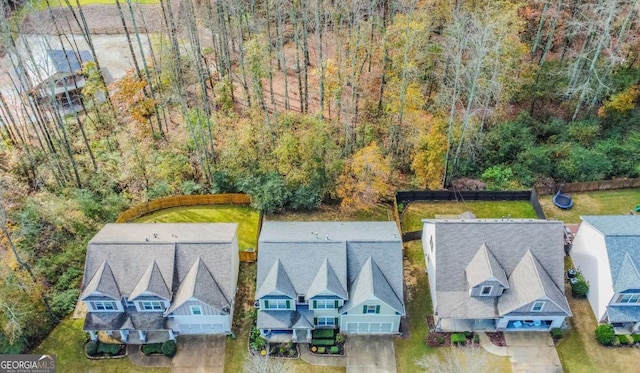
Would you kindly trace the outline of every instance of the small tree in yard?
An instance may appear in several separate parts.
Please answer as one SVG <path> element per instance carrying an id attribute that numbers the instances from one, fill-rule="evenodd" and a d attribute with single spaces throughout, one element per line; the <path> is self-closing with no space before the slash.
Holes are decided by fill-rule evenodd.
<path id="1" fill-rule="evenodd" d="M 248 354 L 244 366 L 244 373 L 293 373 L 295 370 L 287 359 L 283 359 L 270 357 L 269 355 L 264 356 L 257 354 Z"/>
<path id="2" fill-rule="evenodd" d="M 615 340 L 615 332 L 613 326 L 609 324 L 604 324 L 598 326 L 595 331 L 596 340 L 602 345 L 609 346 L 613 344 Z"/>
<path id="3" fill-rule="evenodd" d="M 445 373 L 476 373 L 481 372 L 483 373 L 496 371 L 491 366 L 486 352 L 483 348 L 475 347 L 465 347 L 461 348 L 454 348 L 441 354 L 437 353 L 431 353 L 426 355 L 421 358 L 416 360 L 416 365 L 424 370 L 424 372 Z"/>

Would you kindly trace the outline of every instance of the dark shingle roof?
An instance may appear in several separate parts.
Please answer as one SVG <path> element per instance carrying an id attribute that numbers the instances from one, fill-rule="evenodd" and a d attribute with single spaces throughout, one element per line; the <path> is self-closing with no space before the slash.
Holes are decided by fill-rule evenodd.
<path id="1" fill-rule="evenodd" d="M 166 313 L 169 314 L 181 306 L 192 298 L 196 299 L 202 302 L 220 310 L 226 306 L 230 306 L 231 302 L 227 299 L 210 271 L 201 259 L 197 258 L 188 273 L 181 282 L 176 292 L 170 307 L 167 309 Z"/>
<path id="2" fill-rule="evenodd" d="M 497 280 L 504 288 L 509 288 L 509 285 L 505 271 L 491 252 L 484 243 L 469 263 L 465 270 L 468 282 L 470 287 L 474 287 L 486 281 L 493 279 Z"/>
<path id="3" fill-rule="evenodd" d="M 313 298 L 315 296 L 330 293 L 335 295 L 343 299 L 347 299 L 348 295 L 346 291 L 342 286 L 335 272 L 329 263 L 327 258 L 325 258 L 316 276 L 312 282 L 306 295 L 307 299 Z"/>
<path id="4" fill-rule="evenodd" d="M 104 259 L 85 288 L 81 296 L 81 299 L 85 299 L 93 293 L 96 292 L 102 295 L 108 296 L 115 300 L 121 300 L 121 293 L 112 271 L 107 261 Z"/>
<path id="5" fill-rule="evenodd" d="M 368 258 L 359 272 L 357 276 L 351 285 L 350 293 L 350 297 L 341 310 L 342 313 L 347 312 L 372 298 L 376 298 L 387 304 L 397 312 L 404 316 L 404 305 L 395 292 L 376 263 L 372 258 Z"/>
<path id="6" fill-rule="evenodd" d="M 129 300 L 132 301 L 141 296 L 146 292 L 149 292 L 162 298 L 167 300 L 171 300 L 171 292 L 168 287 L 162 276 L 162 274 L 155 260 L 154 260 L 141 277 L 129 296 Z"/>
<path id="7" fill-rule="evenodd" d="M 277 258 L 268 273 L 257 292 L 256 297 L 260 298 L 266 295 L 285 295 L 293 299 L 296 299 L 297 294 L 286 271 L 285 270 L 279 258 Z"/>
<path id="8" fill-rule="evenodd" d="M 529 250 L 547 273 L 550 281 L 564 294 L 564 264 L 562 259 L 564 255 L 563 240 L 564 235 L 562 222 L 527 219 L 519 220 L 486 219 L 468 220 L 446 220 L 424 219 L 425 224 L 435 224 L 436 260 L 435 286 L 436 294 L 436 311 L 440 317 L 447 317 L 451 314 L 461 318 L 467 317 L 463 312 L 469 312 L 468 318 L 483 318 L 470 303 L 469 288 L 465 270 L 483 244 L 487 246 L 507 275 L 509 277 Z M 508 279 L 510 289 L 505 290 L 501 297 L 514 290 L 514 284 Z M 487 318 L 496 315 L 496 310 L 489 312 L 487 307 Z"/>

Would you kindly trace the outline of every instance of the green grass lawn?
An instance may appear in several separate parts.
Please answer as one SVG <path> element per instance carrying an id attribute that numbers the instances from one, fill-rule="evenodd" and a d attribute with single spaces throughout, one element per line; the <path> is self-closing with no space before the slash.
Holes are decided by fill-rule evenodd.
<path id="1" fill-rule="evenodd" d="M 55 354 L 57 358 L 57 372 L 64 372 L 126 373 L 147 372 L 166 373 L 170 372 L 170 368 L 143 368 L 132 364 L 128 358 L 97 360 L 89 360 L 84 355 L 84 346 L 86 339 L 85 333 L 82 329 L 84 320 L 67 318 L 60 323 L 50 334 L 45 341 L 32 352 L 35 354 Z"/>
<path id="2" fill-rule="evenodd" d="M 574 203 L 572 209 L 568 210 L 563 210 L 556 207 L 552 201 L 552 195 L 539 196 L 541 205 L 547 218 L 556 218 L 567 223 L 580 223 L 580 215 L 612 215 L 627 214 L 640 204 L 640 189 L 618 189 L 620 190 L 599 191 L 579 193 L 570 193 Z"/>
<path id="3" fill-rule="evenodd" d="M 209 205 L 205 206 L 193 206 L 179 207 L 161 210 L 137 219 L 135 222 L 142 223 L 148 223 L 153 222 L 166 223 L 171 222 L 175 223 L 186 222 L 234 222 L 239 223 L 238 232 L 239 246 L 241 250 L 249 247 L 254 248 L 257 246 L 257 241 L 259 217 L 259 212 L 249 206 L 239 205 Z"/>
<path id="4" fill-rule="evenodd" d="M 499 218 L 509 216 L 512 218 L 537 218 L 534 210 L 530 203 L 526 201 L 468 201 L 464 202 L 448 201 L 435 201 L 431 202 L 411 202 L 402 215 L 403 231 L 416 231 L 422 229 L 421 219 L 428 218 L 433 218 L 437 215 L 456 215 L 470 210 L 478 218 Z"/>
<path id="5" fill-rule="evenodd" d="M 368 210 L 345 211 L 341 209 L 339 205 L 323 205 L 314 211 L 293 211 L 289 210 L 276 214 L 265 216 L 265 220 L 278 221 L 394 221 L 392 205 L 379 204 L 375 208 Z"/>

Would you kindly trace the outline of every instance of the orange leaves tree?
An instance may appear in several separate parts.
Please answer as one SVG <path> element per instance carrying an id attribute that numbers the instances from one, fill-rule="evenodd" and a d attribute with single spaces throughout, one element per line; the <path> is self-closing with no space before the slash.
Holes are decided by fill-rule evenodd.
<path id="1" fill-rule="evenodd" d="M 341 205 L 343 209 L 361 209 L 368 210 L 381 200 L 392 196 L 394 189 L 391 183 L 392 168 L 390 159 L 384 156 L 376 143 L 372 143 L 352 155 L 347 161 L 342 173 L 338 178 L 336 194 L 342 199 Z"/>

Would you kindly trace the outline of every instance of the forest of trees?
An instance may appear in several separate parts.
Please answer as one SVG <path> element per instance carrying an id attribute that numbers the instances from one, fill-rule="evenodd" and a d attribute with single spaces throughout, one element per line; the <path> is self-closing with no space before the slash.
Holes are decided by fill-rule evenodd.
<path id="1" fill-rule="evenodd" d="M 84 65 L 83 103 L 77 112 L 54 100 L 35 99 L 28 91 L 34 86 L 25 75 L 3 72 L 10 87 L 0 91 L 0 248 L 0 352 L 26 351 L 73 309 L 78 296 L 86 243 L 95 231 L 131 204 L 168 195 L 228 192 L 249 192 L 255 207 L 269 214 L 282 209 L 314 209 L 324 202 L 342 202 L 343 208 L 364 207 L 389 199 L 398 188 L 443 188 L 479 179 L 489 189 L 526 189 L 537 183 L 581 181 L 640 176 L 640 15 L 640 0 L 351 0 L 268 1 L 220 0 L 159 0 L 155 5 L 113 0 L 133 64 L 126 76 L 111 83 L 94 48 L 92 27 L 85 18 L 93 9 L 74 0 L 40 0 L 11 13 L 0 12 L 0 50 L 12 71 L 22 71 L 37 59 L 23 33 L 38 34 L 33 25 L 42 25 L 41 34 L 53 35 L 70 51 L 81 52 L 67 33 L 80 33 L 95 61 Z M 151 25 L 144 15 L 153 7 L 162 20 Z M 30 16 L 29 31 L 22 18 Z"/>

